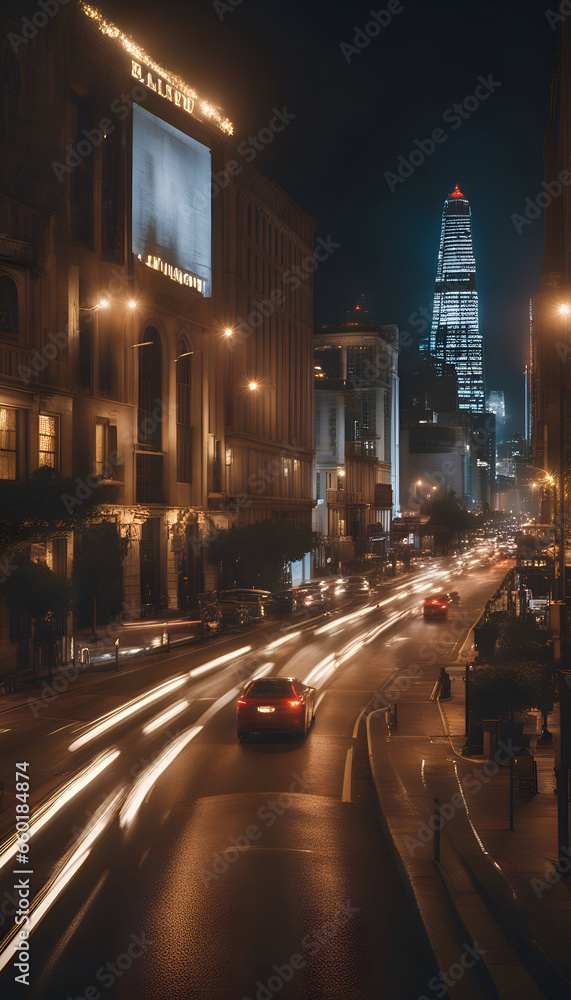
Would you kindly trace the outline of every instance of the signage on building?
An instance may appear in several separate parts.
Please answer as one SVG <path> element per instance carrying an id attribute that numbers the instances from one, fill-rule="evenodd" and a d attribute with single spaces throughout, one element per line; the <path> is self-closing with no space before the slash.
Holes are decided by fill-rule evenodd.
<path id="1" fill-rule="evenodd" d="M 180 284 L 195 289 L 202 294 L 204 285 L 202 279 L 173 265 L 168 264 L 158 257 L 151 255 L 147 255 L 145 262 L 146 266 L 161 272 Z"/>
<path id="2" fill-rule="evenodd" d="M 150 70 L 144 68 L 142 64 L 132 59 L 132 77 L 142 82 L 148 88 L 188 113 L 192 115 L 194 108 L 194 99 L 178 90 L 159 76 L 157 73 L 153 74 Z"/>

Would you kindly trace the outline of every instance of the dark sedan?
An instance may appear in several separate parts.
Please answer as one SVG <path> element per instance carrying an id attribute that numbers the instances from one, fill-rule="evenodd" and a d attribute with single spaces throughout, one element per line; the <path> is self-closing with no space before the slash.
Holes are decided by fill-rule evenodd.
<path id="1" fill-rule="evenodd" d="M 269 676 L 253 680 L 247 685 L 237 703 L 237 736 L 240 741 L 255 733 L 284 732 L 305 736 L 315 716 L 315 688 L 304 685 L 298 678 Z"/>

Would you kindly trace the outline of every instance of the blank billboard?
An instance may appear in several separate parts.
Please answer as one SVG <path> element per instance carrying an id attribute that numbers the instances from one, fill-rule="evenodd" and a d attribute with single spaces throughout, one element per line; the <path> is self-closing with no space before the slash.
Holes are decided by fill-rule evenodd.
<path id="1" fill-rule="evenodd" d="M 189 284 L 188 273 L 200 280 L 190 284 L 207 296 L 211 296 L 211 150 L 135 104 L 133 110 L 132 249 L 145 262 L 155 261 L 152 265 L 184 284 Z"/>

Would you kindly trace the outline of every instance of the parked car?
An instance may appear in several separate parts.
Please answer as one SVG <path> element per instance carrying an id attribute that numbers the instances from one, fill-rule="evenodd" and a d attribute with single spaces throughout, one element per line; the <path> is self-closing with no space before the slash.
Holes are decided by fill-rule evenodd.
<path id="1" fill-rule="evenodd" d="M 251 589 L 237 589 L 220 591 L 218 602 L 222 623 L 228 625 L 246 626 L 253 621 L 259 621 L 267 615 L 270 605 L 271 595 L 270 591 Z"/>
<path id="2" fill-rule="evenodd" d="M 315 716 L 315 688 L 304 685 L 298 678 L 275 676 L 268 676 L 249 681 L 237 703 L 237 736 L 240 741 L 257 732 L 288 732 L 305 736 Z"/>
<path id="3" fill-rule="evenodd" d="M 447 617 L 448 609 L 450 603 L 450 599 L 448 593 L 439 593 L 428 596 L 424 602 L 423 609 L 424 617 Z"/>

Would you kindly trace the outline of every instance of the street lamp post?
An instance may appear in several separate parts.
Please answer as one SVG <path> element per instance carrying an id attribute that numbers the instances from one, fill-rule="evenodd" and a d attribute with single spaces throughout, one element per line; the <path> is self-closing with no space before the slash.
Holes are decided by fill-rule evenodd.
<path id="1" fill-rule="evenodd" d="M 566 633 L 566 596 L 565 563 L 566 546 L 565 542 L 566 518 L 565 477 L 566 453 L 565 397 L 566 383 L 566 374 L 565 370 L 566 352 L 560 352 L 559 404 L 559 458 L 560 498 L 559 583 L 560 616 L 559 629 L 560 636 L 559 645 L 559 653 L 560 669 L 563 664 L 563 638 Z M 568 762 L 560 748 L 556 768 L 556 776 L 558 811 L 558 859 L 569 849 L 569 828 L 568 791 L 569 779 Z M 571 307 L 566 303 L 561 305 L 559 310 L 562 317 L 568 316 L 571 311 Z M 568 725 L 569 720 L 564 718 L 562 712 L 561 721 L 561 732 Z M 564 683 L 563 671 L 559 670 L 560 686 Z M 564 696 L 560 696 L 560 708 L 563 708 Z"/>

